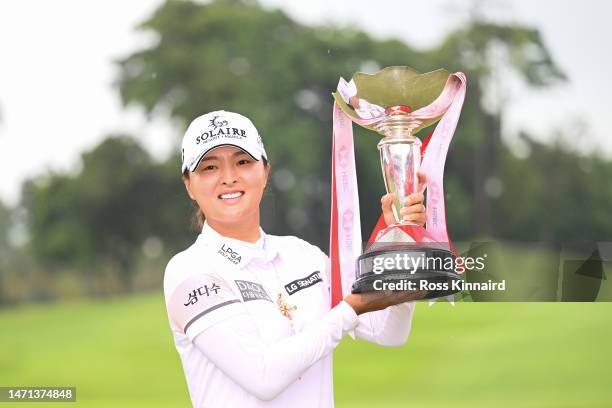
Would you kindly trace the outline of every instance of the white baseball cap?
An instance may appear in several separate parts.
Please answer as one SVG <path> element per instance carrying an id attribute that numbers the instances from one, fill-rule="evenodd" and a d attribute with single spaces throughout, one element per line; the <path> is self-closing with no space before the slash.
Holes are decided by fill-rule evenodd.
<path id="1" fill-rule="evenodd" d="M 182 166 L 181 173 L 195 170 L 204 156 L 213 149 L 223 146 L 233 146 L 239 148 L 259 162 L 260 158 L 268 159 L 264 147 L 263 142 L 257 130 L 249 118 L 233 112 L 219 110 L 202 115 L 193 120 L 185 133 L 182 143 Z"/>

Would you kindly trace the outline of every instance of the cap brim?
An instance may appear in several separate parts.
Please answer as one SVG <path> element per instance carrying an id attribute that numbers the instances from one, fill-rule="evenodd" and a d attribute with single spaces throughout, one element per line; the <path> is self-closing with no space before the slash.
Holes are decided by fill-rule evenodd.
<path id="1" fill-rule="evenodd" d="M 206 154 L 207 154 L 211 151 L 217 148 L 227 146 L 231 146 L 237 148 L 241 150 L 248 155 L 253 159 L 257 161 L 260 161 L 255 156 L 248 151 L 242 147 L 234 144 L 228 143 L 224 143 L 216 146 L 214 146 L 208 149 L 199 155 L 197 159 L 194 163 L 189 169 L 191 172 L 195 171 L 202 160 Z"/>

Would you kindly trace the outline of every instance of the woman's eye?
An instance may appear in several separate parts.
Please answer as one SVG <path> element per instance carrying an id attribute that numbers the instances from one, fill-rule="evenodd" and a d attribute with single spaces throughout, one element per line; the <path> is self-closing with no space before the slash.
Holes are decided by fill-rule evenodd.
<path id="1" fill-rule="evenodd" d="M 239 161 L 238 164 L 240 165 L 249 164 L 251 161 L 247 159 L 243 159 Z"/>
<path id="2" fill-rule="evenodd" d="M 215 169 L 215 166 L 213 165 L 210 165 L 202 167 L 201 171 L 210 171 Z"/>

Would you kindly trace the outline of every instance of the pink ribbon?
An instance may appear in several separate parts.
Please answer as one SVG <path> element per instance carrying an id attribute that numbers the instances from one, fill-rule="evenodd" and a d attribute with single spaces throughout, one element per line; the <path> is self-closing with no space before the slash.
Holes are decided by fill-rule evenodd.
<path id="1" fill-rule="evenodd" d="M 444 115 L 433 132 L 421 164 L 421 172 L 425 173 L 427 178 L 427 220 L 426 229 L 437 242 L 450 243 L 450 239 L 447 232 L 443 181 L 444 167 L 449 146 L 455 131 L 465 97 L 467 81 L 463 73 L 459 72 L 450 75 L 442 93 L 432 104 L 413 112 L 415 118 L 424 120 L 430 119 Z"/>
<path id="2" fill-rule="evenodd" d="M 370 119 L 353 119 L 344 113 L 337 104 L 334 104 L 333 115 L 332 195 L 332 204 L 330 226 L 330 247 L 332 302 L 332 307 L 341 301 L 350 291 L 355 278 L 355 260 L 361 253 L 361 231 L 359 215 L 359 205 L 353 141 L 352 122 L 362 125 L 367 125 L 380 121 L 385 117 Z M 422 121 L 443 116 L 433 132 L 421 164 L 421 171 L 427 175 L 427 232 L 438 242 L 450 242 L 446 226 L 446 220 L 443 185 L 444 166 L 448 149 L 458 122 L 465 96 L 467 81 L 464 73 L 458 72 L 450 75 L 441 94 L 429 105 L 412 112 L 414 118 Z"/>
<path id="3" fill-rule="evenodd" d="M 333 297 L 338 294 L 341 287 L 341 294 L 350 293 L 350 286 L 355 279 L 355 271 L 354 266 L 355 254 L 361 254 L 361 233 L 359 204 L 354 152 L 352 124 L 349 117 L 340 109 L 338 105 L 334 103 L 333 119 L 334 135 L 333 139 L 332 176 L 332 196 L 337 199 L 332 204 L 331 223 L 334 227 L 330 234 L 330 248 L 332 263 L 332 270 L 342 271 L 343 279 L 335 279 L 336 286 L 332 285 L 332 304 L 337 304 L 343 297 L 338 300 Z"/>

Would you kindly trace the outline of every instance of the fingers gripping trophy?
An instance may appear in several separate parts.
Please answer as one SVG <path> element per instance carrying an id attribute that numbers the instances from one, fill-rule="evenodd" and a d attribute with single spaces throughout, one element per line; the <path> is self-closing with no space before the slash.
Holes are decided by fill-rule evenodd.
<path id="1" fill-rule="evenodd" d="M 337 91 L 332 94 L 335 100 L 333 115 L 334 122 L 332 168 L 332 210 L 330 228 L 330 253 L 332 272 L 332 303 L 336 304 L 348 293 L 360 293 L 386 289 L 419 291 L 428 299 L 446 296 L 459 291 L 453 283 L 461 280 L 454 268 L 457 256 L 447 232 L 443 186 L 443 174 L 447 151 L 458 122 L 466 91 L 466 78 L 462 72 L 451 73 L 443 69 L 421 74 L 409 66 L 386 67 L 374 75 L 358 73 L 348 82 L 340 77 Z M 393 211 L 396 222 L 380 230 L 373 241 L 361 251 L 361 233 L 352 128 L 353 122 L 383 136 L 378 145 L 383 178 L 387 192 L 393 195 Z M 400 211 L 407 196 L 420 190 L 418 172 L 425 173 L 427 182 L 427 222 L 425 227 L 401 220 Z M 422 143 L 417 135 L 419 131 L 436 123 L 436 127 L 427 139 L 425 153 L 421 155 Z"/>

